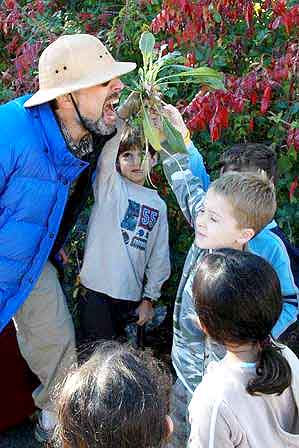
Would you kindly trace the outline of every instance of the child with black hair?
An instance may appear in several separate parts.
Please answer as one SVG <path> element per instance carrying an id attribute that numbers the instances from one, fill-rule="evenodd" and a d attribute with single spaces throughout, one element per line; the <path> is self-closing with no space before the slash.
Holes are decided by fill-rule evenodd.
<path id="1" fill-rule="evenodd" d="M 56 446 L 64 448 L 158 448 L 163 446 L 172 430 L 171 418 L 167 415 L 168 401 L 169 377 L 155 359 L 147 353 L 138 352 L 130 348 L 115 342 L 107 342 L 100 345 L 97 350 L 86 363 L 69 374 L 61 388 L 57 401 L 58 413 L 58 423 L 55 434 Z"/>
<path id="2" fill-rule="evenodd" d="M 270 337 L 271 331 L 282 310 L 282 299 L 279 279 L 270 264 L 256 255 L 231 249 L 221 249 L 204 256 L 195 275 L 193 285 L 193 294 L 199 325 L 206 335 L 226 347 L 227 353 L 221 361 L 210 363 L 202 382 L 196 389 L 189 407 L 191 430 L 189 448 L 247 448 L 251 447 L 258 448 L 270 447 L 281 448 L 294 448 L 299 446 L 299 361 L 290 349 L 274 342 Z"/>
<path id="3" fill-rule="evenodd" d="M 96 340 L 117 338 L 125 334 L 125 325 L 134 318 L 138 325 L 143 325 L 153 317 L 154 304 L 160 296 L 163 283 L 167 280 L 170 274 L 167 210 L 166 204 L 154 189 L 144 187 L 145 180 L 156 160 L 155 152 L 150 149 L 146 158 L 143 151 L 144 143 L 138 130 L 118 119 L 116 136 L 106 143 L 99 158 L 96 178 L 94 184 L 94 194 L 95 200 L 89 221 L 83 264 L 80 274 L 81 285 L 79 300 L 80 330 L 80 342 L 92 342 Z"/>

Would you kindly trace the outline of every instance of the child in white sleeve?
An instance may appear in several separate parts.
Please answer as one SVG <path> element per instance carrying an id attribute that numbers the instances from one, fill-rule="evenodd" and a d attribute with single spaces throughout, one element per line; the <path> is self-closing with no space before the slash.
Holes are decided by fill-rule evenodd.
<path id="1" fill-rule="evenodd" d="M 95 201 L 91 213 L 82 269 L 80 274 L 81 288 L 79 307 L 81 340 L 92 341 L 99 339 L 112 339 L 121 336 L 128 321 L 136 314 L 137 324 L 142 325 L 153 317 L 153 304 L 160 297 L 162 284 L 169 278 L 170 270 L 167 211 L 166 204 L 154 189 L 144 187 L 147 163 L 149 172 L 155 162 L 155 153 L 150 150 L 146 163 L 142 163 L 143 144 L 137 130 L 119 122 L 117 134 L 104 147 L 99 159 L 94 187 Z"/>
<path id="2" fill-rule="evenodd" d="M 269 336 L 281 313 L 283 303 L 279 279 L 271 265 L 262 258 L 253 254 L 230 249 L 221 249 L 204 256 L 199 266 L 193 282 L 193 294 L 198 323 L 207 336 L 218 343 L 225 345 L 227 352 L 224 358 L 218 362 L 211 362 L 201 383 L 195 390 L 189 409 L 191 430 L 188 448 L 287 448 L 299 447 L 299 361 L 290 349 L 273 341 Z"/>

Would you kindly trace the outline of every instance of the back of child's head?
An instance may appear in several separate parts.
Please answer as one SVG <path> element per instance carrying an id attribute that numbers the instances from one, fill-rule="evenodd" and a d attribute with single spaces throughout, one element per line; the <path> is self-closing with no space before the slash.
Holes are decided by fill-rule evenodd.
<path id="1" fill-rule="evenodd" d="M 271 265 L 262 258 L 248 252 L 243 252 L 232 249 L 221 249 L 203 257 L 193 282 L 193 291 L 196 311 L 202 326 L 209 336 L 217 342 L 226 345 L 258 344 L 260 348 L 259 357 L 256 366 L 257 376 L 250 381 L 246 390 L 251 394 L 263 393 L 267 394 L 282 393 L 284 389 L 290 385 L 291 379 L 291 371 L 287 362 L 281 353 L 280 347 L 274 344 L 269 336 L 282 311 L 282 299 L 279 279 Z"/>
<path id="2" fill-rule="evenodd" d="M 277 170 L 277 159 L 275 151 L 271 147 L 261 143 L 247 143 L 241 144 L 241 143 L 232 146 L 223 153 L 221 154 L 219 162 L 220 162 L 220 173 L 222 174 L 228 171 L 254 171 L 261 170 L 265 171 L 270 179 L 276 184 L 278 175 Z"/>
<path id="3" fill-rule="evenodd" d="M 126 346 L 110 342 L 102 344 L 90 359 L 68 376 L 61 389 L 58 401 L 58 424 L 56 432 L 56 441 L 60 446 L 71 448 L 132 448 L 161 447 L 167 434 L 166 418 L 168 405 L 167 394 L 167 386 L 168 376 L 162 370 L 154 359 L 148 355 L 139 353 Z"/>
<path id="4" fill-rule="evenodd" d="M 274 185 L 265 172 L 228 172 L 214 181 L 208 189 L 218 194 L 223 196 L 231 205 L 235 219 L 241 228 L 252 228 L 256 234 L 269 223 L 274 217 L 276 209 L 276 198 Z"/>

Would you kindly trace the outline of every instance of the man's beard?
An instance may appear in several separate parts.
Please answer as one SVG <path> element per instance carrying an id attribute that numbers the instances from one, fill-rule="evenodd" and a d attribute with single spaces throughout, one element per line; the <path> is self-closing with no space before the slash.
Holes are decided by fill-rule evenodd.
<path id="1" fill-rule="evenodd" d="M 103 105 L 102 115 L 98 120 L 94 121 L 82 115 L 82 118 L 84 122 L 86 129 L 96 136 L 103 136 L 112 134 L 115 130 L 116 126 L 113 122 L 113 124 L 106 124 L 103 117 L 105 113 L 105 107 L 109 106 L 109 105 L 113 104 L 113 101 L 117 103 L 119 98 L 118 94 L 112 93 L 106 99 Z M 112 105 L 112 110 L 114 106 Z"/>
<path id="2" fill-rule="evenodd" d="M 95 135 L 98 136 L 110 135 L 114 132 L 116 128 L 115 124 L 107 125 L 102 117 L 100 118 L 96 121 L 94 121 L 82 115 L 82 118 L 84 122 L 84 124 L 86 128 L 90 133 Z"/>

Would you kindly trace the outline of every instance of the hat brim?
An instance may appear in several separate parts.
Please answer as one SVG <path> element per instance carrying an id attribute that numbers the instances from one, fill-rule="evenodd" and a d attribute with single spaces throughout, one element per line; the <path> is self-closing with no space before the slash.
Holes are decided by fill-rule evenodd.
<path id="1" fill-rule="evenodd" d="M 34 94 L 24 103 L 24 107 L 28 108 L 48 102 L 62 95 L 74 92 L 81 89 L 91 87 L 102 84 L 132 71 L 136 68 L 136 64 L 129 62 L 115 62 L 112 66 L 105 70 L 105 73 L 100 73 L 91 75 L 82 80 L 76 80 L 58 88 L 40 89 Z"/>

